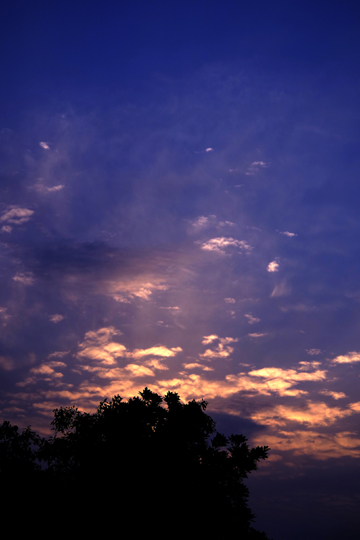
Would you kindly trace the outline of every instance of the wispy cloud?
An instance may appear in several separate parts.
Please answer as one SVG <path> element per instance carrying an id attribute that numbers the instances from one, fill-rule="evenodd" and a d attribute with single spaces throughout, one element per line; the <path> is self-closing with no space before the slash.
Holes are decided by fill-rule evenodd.
<path id="1" fill-rule="evenodd" d="M 21 225 L 29 221 L 31 217 L 34 213 L 34 211 L 26 208 L 22 208 L 18 206 L 11 206 L 0 216 L 0 222 L 10 223 L 14 225 Z M 8 229 L 6 232 L 10 232 Z"/>
<path id="2" fill-rule="evenodd" d="M 285 232 L 280 232 L 280 234 L 290 237 L 294 237 L 298 235 L 295 233 L 294 233 L 287 231 L 283 231 Z"/>
<path id="3" fill-rule="evenodd" d="M 45 142 L 39 142 L 39 145 L 44 149 L 48 150 L 50 149 L 49 145 Z"/>
<path id="4" fill-rule="evenodd" d="M 29 286 L 34 285 L 35 281 L 34 277 L 32 273 L 28 272 L 29 273 L 17 273 L 12 279 L 17 282 L 21 283 L 26 286 Z"/>
<path id="5" fill-rule="evenodd" d="M 223 300 L 227 303 L 233 304 L 237 302 L 236 301 L 234 298 L 226 298 Z"/>
<path id="6" fill-rule="evenodd" d="M 65 317 L 63 315 L 59 314 L 56 314 L 49 316 L 50 321 L 54 323 L 57 323 L 63 320 L 64 320 Z"/>
<path id="7" fill-rule="evenodd" d="M 251 164 L 248 168 L 246 173 L 244 174 L 249 175 L 253 175 L 258 171 L 263 168 L 265 168 L 269 167 L 269 163 L 267 163 L 263 161 L 255 161 L 251 163 Z"/>
<path id="8" fill-rule="evenodd" d="M 320 349 L 314 348 L 312 349 L 306 349 L 307 354 L 311 355 L 312 356 L 321 354 L 322 351 Z"/>
<path id="9" fill-rule="evenodd" d="M 29 187 L 29 190 L 32 189 L 42 194 L 51 193 L 57 192 L 63 189 L 65 186 L 64 184 L 60 184 L 50 187 L 43 184 L 45 183 L 39 182 L 38 183 L 31 187 Z"/>
<path id="10" fill-rule="evenodd" d="M 250 324 L 254 324 L 260 321 L 260 318 L 254 317 L 250 314 L 244 314 L 244 318 L 245 316 L 248 320 L 249 325 Z"/>

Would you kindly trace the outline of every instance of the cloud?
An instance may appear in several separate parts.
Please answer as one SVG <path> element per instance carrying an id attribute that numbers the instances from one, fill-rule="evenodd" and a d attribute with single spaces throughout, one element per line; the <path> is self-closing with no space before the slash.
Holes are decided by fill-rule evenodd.
<path id="1" fill-rule="evenodd" d="M 4 212 L 0 218 L 0 222 L 5 222 L 10 223 L 14 225 L 21 225 L 29 221 L 31 217 L 34 213 L 34 211 L 26 208 L 22 208 L 17 206 L 10 206 L 8 210 Z M 6 232 L 11 232 L 7 230 Z"/>
<path id="2" fill-rule="evenodd" d="M 153 358 L 144 362 L 145 365 L 153 368 L 157 370 L 161 370 L 161 371 L 165 370 L 169 370 L 169 367 L 165 364 L 160 361 L 160 360 Z"/>
<path id="3" fill-rule="evenodd" d="M 315 361 L 300 361 L 299 363 L 301 371 L 302 370 L 314 369 L 321 365 L 321 362 Z"/>
<path id="4" fill-rule="evenodd" d="M 39 142 L 39 145 L 44 149 L 48 150 L 50 149 L 49 145 L 45 142 Z"/>
<path id="5" fill-rule="evenodd" d="M 348 355 L 342 355 L 338 356 L 332 360 L 332 363 L 353 363 L 360 362 L 360 352 L 350 352 L 346 354 Z"/>
<path id="6" fill-rule="evenodd" d="M 279 393 L 280 395 L 299 396 L 303 394 L 307 394 L 307 392 L 301 390 L 293 389 L 300 381 L 321 381 L 326 380 L 327 375 L 327 371 L 317 370 L 310 373 L 308 372 L 298 371 L 290 369 L 286 370 L 279 368 L 271 368 L 263 368 L 259 370 L 254 370 L 247 373 L 251 377 L 258 377 L 262 379 L 269 391 Z"/>
<path id="7" fill-rule="evenodd" d="M 260 319 L 252 316 L 251 314 L 244 314 L 244 318 L 245 316 L 248 320 L 249 325 L 250 324 L 254 324 L 260 321 Z"/>
<path id="8" fill-rule="evenodd" d="M 70 351 L 55 351 L 55 352 L 50 354 L 48 357 L 48 359 L 58 357 L 58 358 L 62 358 L 70 353 Z"/>
<path id="9" fill-rule="evenodd" d="M 11 358 L 2 356 L 0 356 L 0 368 L 1 368 L 6 371 L 10 371 L 10 370 L 14 369 L 14 362 Z"/>
<path id="10" fill-rule="evenodd" d="M 237 248 L 241 251 L 250 252 L 252 248 L 246 241 L 242 241 L 234 239 L 230 237 L 217 237 L 219 238 L 214 238 L 202 244 L 201 247 L 202 250 L 213 251 L 223 254 L 226 252 L 226 248 L 231 247 Z"/>
<path id="11" fill-rule="evenodd" d="M 265 162 L 261 161 L 254 161 L 251 165 L 251 167 L 260 167 L 265 168 L 269 166 L 269 164 Z"/>
<path id="12" fill-rule="evenodd" d="M 120 358 L 126 359 L 130 358 L 136 360 L 149 356 L 153 356 L 163 358 L 169 358 L 173 357 L 183 350 L 179 347 L 169 348 L 165 346 L 161 345 L 154 346 L 147 349 L 135 349 L 132 351 L 128 350 L 123 344 L 113 341 L 114 335 L 122 335 L 113 326 L 102 328 L 97 331 L 86 332 L 84 341 L 79 344 L 79 350 L 76 356 L 81 360 L 86 359 L 91 360 L 103 366 L 109 367 L 117 365 L 117 359 Z"/>
<path id="13" fill-rule="evenodd" d="M 285 282 L 283 282 L 275 286 L 270 296 L 272 298 L 284 296 L 288 295 L 290 291 L 289 287 L 287 286 Z M 298 306 L 300 305 L 296 306 L 292 306 L 291 309 L 292 309 L 296 311 L 307 311 L 306 306 L 303 306 L 304 305 Z M 290 308 L 283 308 L 282 310 L 287 312 Z M 300 306 L 304 307 L 304 309 L 301 308 L 303 307 Z"/>
<path id="14" fill-rule="evenodd" d="M 12 229 L 12 227 L 8 225 L 4 225 L 1 229 L 1 232 L 11 233 Z"/>
<path id="15" fill-rule="evenodd" d="M 296 235 L 298 234 L 287 231 L 283 231 L 285 232 L 280 232 L 280 234 L 290 237 L 291 237 L 298 236 Z"/>
<path id="16" fill-rule="evenodd" d="M 236 300 L 233 298 L 226 298 L 223 300 L 227 303 L 231 303 L 232 304 L 236 303 Z"/>
<path id="17" fill-rule="evenodd" d="M 317 355 L 321 354 L 322 351 L 319 349 L 314 348 L 312 349 L 306 349 L 307 354 L 312 355 L 310 356 Z"/>
<path id="18" fill-rule="evenodd" d="M 199 354 L 201 358 L 226 358 L 230 356 L 234 350 L 233 347 L 229 346 L 229 343 L 233 343 L 238 341 L 238 339 L 229 337 L 221 338 L 216 335 L 211 335 L 207 336 L 204 336 L 202 343 L 205 344 L 209 344 L 215 341 L 218 341 L 218 345 L 214 350 L 208 349 L 203 354 Z"/>
<path id="19" fill-rule="evenodd" d="M 279 264 L 275 259 L 274 261 L 270 262 L 267 267 L 267 271 L 270 272 L 277 272 L 279 269 Z"/>
<path id="20" fill-rule="evenodd" d="M 205 152 L 212 152 L 215 150 L 213 148 L 209 147 L 210 148 L 206 148 Z"/>
<path id="21" fill-rule="evenodd" d="M 335 399 L 336 400 L 347 397 L 345 393 L 341 392 L 337 392 L 333 391 L 324 390 L 320 392 L 320 393 L 324 395 L 327 395 Z"/>
<path id="22" fill-rule="evenodd" d="M 270 164 L 263 161 L 254 161 L 248 168 L 247 172 L 244 174 L 249 175 L 253 175 L 262 168 L 267 168 L 269 165 Z"/>
<path id="23" fill-rule="evenodd" d="M 360 457 L 360 439 L 356 438 L 357 433 L 346 431 L 333 434 L 326 434 L 313 431 L 306 431 L 297 430 L 293 431 L 280 431 L 275 435 L 267 434 L 266 444 L 270 446 L 273 451 L 293 451 L 295 455 L 309 455 L 317 459 L 322 460 L 347 456 L 358 458 Z M 254 439 L 254 444 L 259 444 L 259 437 Z"/>
<path id="24" fill-rule="evenodd" d="M 248 336 L 252 338 L 258 338 L 263 337 L 269 335 L 268 333 L 249 333 Z"/>
<path id="25" fill-rule="evenodd" d="M 50 187 L 44 185 L 44 184 L 40 182 L 28 189 L 33 189 L 40 193 L 51 193 L 56 192 L 61 190 L 66 186 L 63 184 L 61 184 Z"/>
<path id="26" fill-rule="evenodd" d="M 109 294 L 118 302 L 129 303 L 129 299 L 140 298 L 140 299 L 149 300 L 154 291 L 163 291 L 168 289 L 168 285 L 163 284 L 164 280 L 160 278 L 155 278 L 151 281 L 147 281 L 146 279 L 136 278 L 131 279 L 124 279 L 117 281 L 110 281 L 105 284 L 105 286 Z"/>
<path id="27" fill-rule="evenodd" d="M 218 223 L 218 227 L 235 227 L 236 225 L 235 223 L 228 221 L 222 221 Z"/>
<path id="28" fill-rule="evenodd" d="M 349 409 L 343 409 L 336 407 L 330 407 L 323 402 L 317 403 L 307 402 L 306 407 L 301 407 L 282 405 L 278 405 L 272 408 L 251 414 L 251 419 L 263 425 L 276 426 L 282 426 L 289 422 L 295 422 L 311 426 L 329 426 L 338 420 L 351 415 L 356 411 Z"/>
<path id="29" fill-rule="evenodd" d="M 187 370 L 200 369 L 204 371 L 214 371 L 214 369 L 210 367 L 206 366 L 201 365 L 203 364 L 195 363 L 187 363 L 189 364 L 183 363 L 185 364 L 182 364 L 184 368 L 185 369 Z"/>
<path id="30" fill-rule="evenodd" d="M 207 344 L 211 343 L 216 340 L 221 339 L 216 335 L 210 335 L 208 336 L 204 336 L 203 339 L 202 344 Z"/>
<path id="31" fill-rule="evenodd" d="M 130 372 L 133 377 L 154 376 L 155 376 L 155 374 L 152 370 L 147 367 L 141 365 L 133 364 L 128 364 L 124 369 Z"/>
<path id="32" fill-rule="evenodd" d="M 146 349 L 136 349 L 132 352 L 127 353 L 128 357 L 136 358 L 140 358 L 144 356 L 150 356 L 148 355 L 163 357 L 173 357 L 180 352 L 182 352 L 182 348 L 178 347 L 172 348 L 170 349 L 164 346 L 156 346 Z"/>
<path id="33" fill-rule="evenodd" d="M 28 272 L 29 273 L 17 273 L 12 279 L 17 282 L 19 282 L 26 286 L 30 286 L 35 284 L 34 283 L 35 281 L 32 273 Z"/>
<path id="34" fill-rule="evenodd" d="M 65 317 L 63 315 L 59 314 L 56 314 L 49 316 L 50 321 L 54 323 L 57 323 L 63 320 L 64 320 Z"/>

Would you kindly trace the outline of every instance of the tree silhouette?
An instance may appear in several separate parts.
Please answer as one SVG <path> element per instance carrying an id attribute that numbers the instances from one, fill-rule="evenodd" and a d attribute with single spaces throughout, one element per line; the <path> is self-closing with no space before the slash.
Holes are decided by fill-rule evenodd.
<path id="1" fill-rule="evenodd" d="M 52 424 L 54 435 L 48 439 L 42 439 L 28 428 L 20 435 L 17 428 L 5 422 L 0 430 L 0 478 L 15 478 L 19 490 L 36 483 L 37 500 L 47 517 L 56 513 L 59 520 L 62 507 L 62 523 L 67 518 L 73 521 L 72 529 L 87 534 L 110 532 L 117 527 L 139 527 L 141 522 L 147 531 L 153 529 L 169 533 L 182 533 L 194 538 L 199 535 L 220 536 L 231 534 L 240 539 L 266 539 L 265 534 L 255 531 L 251 526 L 254 516 L 248 506 L 249 493 L 244 481 L 249 473 L 256 470 L 258 462 L 267 457 L 268 447 L 249 448 L 244 435 L 232 435 L 228 438 L 216 431 L 214 421 L 205 413 L 207 401 L 182 403 L 177 393 L 169 392 L 163 397 L 146 388 L 137 396 L 125 401 L 119 396 L 101 402 L 95 413 L 84 413 L 73 407 L 55 409 Z"/>

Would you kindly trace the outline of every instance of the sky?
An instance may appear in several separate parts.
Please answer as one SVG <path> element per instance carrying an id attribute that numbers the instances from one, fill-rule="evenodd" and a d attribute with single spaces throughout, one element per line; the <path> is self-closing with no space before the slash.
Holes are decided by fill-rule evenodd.
<path id="1" fill-rule="evenodd" d="M 51 2 L 13 0 L 0 8 L 0 276 L 0 418 L 49 436 L 53 408 L 72 405 L 93 412 L 100 401 L 118 394 L 127 399 L 147 386 L 160 394 L 175 390 L 184 401 L 204 398 L 220 432 L 245 434 L 251 445 L 269 445 L 270 456 L 248 480 L 251 508 L 257 516 L 255 526 L 276 540 L 325 540 L 358 538 L 360 491 L 360 288 L 359 269 L 360 64 L 359 9 L 356 2 L 207 1 Z"/>

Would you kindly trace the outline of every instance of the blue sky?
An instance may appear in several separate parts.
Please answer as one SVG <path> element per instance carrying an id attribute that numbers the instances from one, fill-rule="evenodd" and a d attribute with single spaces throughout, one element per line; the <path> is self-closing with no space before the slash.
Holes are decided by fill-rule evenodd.
<path id="1" fill-rule="evenodd" d="M 275 539 L 337 538 L 340 530 L 349 539 L 356 536 L 360 445 L 359 420 L 360 313 L 359 250 L 359 15 L 356 3 L 206 2 L 133 2 L 127 6 L 112 2 L 13 2 L 1 10 L 0 67 L 4 83 L 0 90 L 0 274 L 0 418 L 47 433 L 53 408 L 73 404 L 90 411 L 103 399 L 118 394 L 128 398 L 147 386 L 159 392 L 177 391 L 183 399 L 208 399 L 210 412 L 223 432 L 242 431 L 251 443 L 271 446 L 271 457 L 249 480 L 252 507 L 258 517 L 257 525 Z"/>

